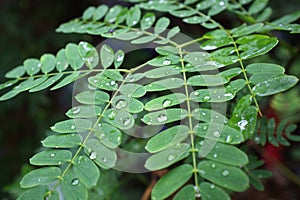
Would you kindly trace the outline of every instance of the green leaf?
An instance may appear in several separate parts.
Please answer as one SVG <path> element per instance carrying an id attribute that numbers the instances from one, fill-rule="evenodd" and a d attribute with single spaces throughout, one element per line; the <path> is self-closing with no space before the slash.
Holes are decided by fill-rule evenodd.
<path id="1" fill-rule="evenodd" d="M 65 86 L 73 82 L 79 77 L 80 73 L 79 71 L 74 71 L 73 73 L 67 76 L 57 84 L 49 90 L 55 90 Z"/>
<path id="2" fill-rule="evenodd" d="M 236 192 L 240 192 L 244 191 L 249 188 L 249 179 L 247 175 L 240 169 L 239 168 L 226 165 L 218 163 L 211 161 L 202 161 L 197 165 L 199 172 L 200 176 L 207 180 L 208 180 L 215 184 L 225 188 Z"/>
<path id="3" fill-rule="evenodd" d="M 108 93 L 101 91 L 98 90 L 94 91 L 84 91 L 75 95 L 75 98 L 79 103 L 91 105 L 101 105 L 106 103 L 109 102 L 110 97 Z"/>
<path id="4" fill-rule="evenodd" d="M 76 44 L 70 43 L 66 46 L 65 55 L 66 53 L 66 58 L 67 58 L 69 62 L 71 67 L 75 70 L 77 70 L 81 68 L 83 66 L 84 62 L 80 55 L 78 50 L 78 46 Z"/>
<path id="5" fill-rule="evenodd" d="M 79 132 L 88 130 L 92 127 L 92 123 L 90 120 L 84 119 L 71 119 L 63 121 L 57 123 L 53 126 L 51 128 L 52 131 L 60 133 L 66 133 Z"/>
<path id="6" fill-rule="evenodd" d="M 222 189 L 219 187 L 218 187 L 213 184 L 205 182 L 203 182 L 200 184 L 199 191 L 200 189 L 201 198 L 204 200 L 229 200 L 231 199 L 229 195 Z"/>
<path id="7" fill-rule="evenodd" d="M 128 26 L 132 26 L 136 25 L 139 21 L 141 17 L 141 11 L 139 7 L 135 6 L 131 8 L 130 9 L 127 14 L 126 21 L 126 22 Z"/>
<path id="8" fill-rule="evenodd" d="M 187 81 L 188 85 L 195 86 L 213 86 L 222 85 L 229 82 L 231 78 L 232 78 L 239 75 L 241 73 L 241 69 L 239 68 L 233 68 L 228 70 L 227 70 L 215 75 L 197 75 L 190 77 Z"/>
<path id="9" fill-rule="evenodd" d="M 172 67 L 174 66 L 167 66 L 158 68 L 155 69 L 149 70 L 145 72 L 145 76 L 148 78 L 159 78 L 175 75 L 180 74 L 180 70 L 177 68 Z"/>
<path id="10" fill-rule="evenodd" d="M 184 164 L 177 167 L 170 171 L 159 180 L 155 185 L 152 191 L 151 196 L 152 199 L 165 199 L 173 193 L 189 180 L 192 177 L 193 173 L 193 167 L 188 164 Z"/>
<path id="11" fill-rule="evenodd" d="M 32 171 L 28 173 L 22 178 L 20 182 L 20 186 L 23 188 L 28 188 L 44 184 L 52 182 L 56 180 L 57 180 L 61 173 L 61 171 L 59 168 L 55 167 L 45 167 L 43 168 L 37 169 Z"/>
<path id="12" fill-rule="evenodd" d="M 232 33 L 234 37 L 240 37 L 246 35 L 248 35 L 252 33 L 259 32 L 263 27 L 263 23 L 255 23 L 257 24 L 253 24 L 248 26 L 245 24 L 244 24 L 241 26 L 232 30 L 231 33 Z"/>
<path id="13" fill-rule="evenodd" d="M 180 104 L 186 101 L 186 97 L 184 94 L 180 93 L 173 93 L 171 94 L 165 95 L 151 100 L 145 104 L 145 109 L 149 111 L 159 110 L 165 108 Z"/>
<path id="14" fill-rule="evenodd" d="M 150 42 L 157 38 L 158 37 L 154 35 L 151 35 L 147 36 L 141 37 L 130 42 L 133 44 L 141 44 Z"/>
<path id="15" fill-rule="evenodd" d="M 154 28 L 154 32 L 155 34 L 159 34 L 165 31 L 169 25 L 170 24 L 170 20 L 169 19 L 165 17 L 161 17 L 156 23 Z"/>
<path id="16" fill-rule="evenodd" d="M 144 34 L 142 32 L 130 31 L 123 31 L 125 32 L 115 33 L 114 37 L 120 40 L 132 40 L 137 38 L 141 36 L 142 35 Z"/>
<path id="17" fill-rule="evenodd" d="M 249 80 L 251 84 L 254 84 L 255 85 L 265 81 L 268 80 L 275 78 L 285 76 L 282 74 L 266 73 L 261 73 L 259 74 L 255 74 L 251 76 Z"/>
<path id="18" fill-rule="evenodd" d="M 285 70 L 282 66 L 276 64 L 268 63 L 252 63 L 246 67 L 246 71 L 251 74 L 258 74 L 263 73 L 263 74 L 267 73 L 274 74 L 282 74 L 286 71 Z"/>
<path id="19" fill-rule="evenodd" d="M 106 146 L 113 149 L 118 147 L 121 143 L 121 139 L 122 135 L 121 131 L 113 126 L 110 125 L 106 123 L 101 123 L 100 126 L 95 127 L 94 132 L 95 136 Z"/>
<path id="20" fill-rule="evenodd" d="M 103 75 L 115 81 L 123 81 L 123 77 L 120 73 L 119 71 L 115 70 L 105 70 L 103 73 Z"/>
<path id="21" fill-rule="evenodd" d="M 114 61 L 114 53 L 113 49 L 109 46 L 105 44 L 103 45 L 102 46 L 100 50 L 100 56 L 102 67 L 106 69 L 107 67 L 111 66 Z"/>
<path id="22" fill-rule="evenodd" d="M 105 18 L 104 21 L 110 23 L 111 23 L 115 22 L 118 16 L 122 11 L 123 7 L 122 9 L 122 6 L 118 5 L 116 5 L 112 7 L 108 10 L 110 11 L 105 14 Z"/>
<path id="23" fill-rule="evenodd" d="M 173 54 L 179 54 L 179 53 L 178 49 L 172 46 L 158 46 L 160 47 L 156 47 L 155 50 L 157 52 L 162 55 L 166 55 L 167 56 Z"/>
<path id="24" fill-rule="evenodd" d="M 66 52 L 65 49 L 60 49 L 62 50 L 59 50 L 56 56 L 57 63 L 56 64 L 56 69 L 60 72 L 64 71 L 68 67 L 69 63 L 66 56 Z"/>
<path id="25" fill-rule="evenodd" d="M 98 106 L 88 105 L 81 105 L 72 108 L 67 111 L 66 115 L 70 118 L 90 118 L 95 117 L 101 115 L 102 109 L 102 108 Z"/>
<path id="26" fill-rule="evenodd" d="M 40 186 L 33 188 L 29 190 L 27 190 L 18 197 L 17 200 L 25 200 L 40 199 L 44 199 L 45 197 L 45 196 L 49 190 L 48 186 L 43 185 L 41 186 Z"/>
<path id="27" fill-rule="evenodd" d="M 218 14 L 224 10 L 225 10 L 228 3 L 227 0 L 222 0 L 224 1 L 215 1 L 211 7 L 208 12 L 208 15 L 211 16 Z"/>
<path id="28" fill-rule="evenodd" d="M 72 154 L 70 151 L 64 150 L 45 150 L 47 151 L 43 151 L 36 154 L 31 158 L 30 159 L 30 164 L 39 166 L 48 165 L 60 165 L 66 162 L 69 162 L 72 158 Z"/>
<path id="29" fill-rule="evenodd" d="M 160 56 L 153 59 L 149 61 L 148 60 L 148 64 L 152 65 L 153 66 L 167 66 L 172 64 L 176 64 L 180 62 L 180 57 L 176 55 L 170 54 L 167 55 L 169 56 Z"/>
<path id="30" fill-rule="evenodd" d="M 25 70 L 28 75 L 32 76 L 38 73 L 40 70 L 41 65 L 39 60 L 38 59 L 28 58 L 30 59 L 26 59 L 23 64 L 24 66 L 24 68 Z"/>
<path id="31" fill-rule="evenodd" d="M 214 38 L 206 41 L 201 44 L 200 47 L 204 50 L 211 50 L 218 49 L 218 48 L 230 45 L 232 42 L 232 40 L 227 36 L 222 38 L 221 37 L 217 38 Z"/>
<path id="32" fill-rule="evenodd" d="M 8 100 L 9 99 L 14 97 L 20 93 L 22 92 L 20 91 L 12 90 L 4 94 L 0 97 L 0 101 Z"/>
<path id="33" fill-rule="evenodd" d="M 149 125 L 158 125 L 165 124 L 181 120 L 187 117 L 188 114 L 186 110 L 178 108 L 169 108 L 171 109 L 167 109 L 159 111 L 149 113 L 144 115 L 142 119 L 143 122 Z"/>
<path id="34" fill-rule="evenodd" d="M 196 119 L 207 123 L 212 122 L 217 123 L 224 124 L 228 122 L 228 119 L 223 115 L 213 110 L 202 108 L 197 108 L 192 111 L 192 116 Z"/>
<path id="35" fill-rule="evenodd" d="M 141 29 L 144 30 L 149 28 L 152 27 L 152 26 L 154 23 L 156 19 L 156 16 L 152 13 L 149 12 L 145 14 L 142 18 L 140 23 L 141 25 Z"/>
<path id="36" fill-rule="evenodd" d="M 146 89 L 142 85 L 136 84 L 126 84 L 122 85 L 119 89 L 120 93 L 136 98 L 137 97 L 141 97 L 145 95 L 146 93 Z"/>
<path id="37" fill-rule="evenodd" d="M 184 81 L 180 78 L 169 78 L 165 79 L 153 82 L 145 86 L 145 89 L 150 92 L 167 90 L 172 89 L 183 87 L 184 83 Z"/>
<path id="38" fill-rule="evenodd" d="M 64 176 L 62 181 L 60 185 L 61 187 L 62 192 L 64 196 L 64 199 L 69 200 L 75 199 L 79 199 L 86 200 L 88 197 L 88 193 L 85 187 L 72 171 L 68 170 L 68 173 Z"/>
<path id="39" fill-rule="evenodd" d="M 94 12 L 93 16 L 93 20 L 95 21 L 99 20 L 104 17 L 106 13 L 108 10 L 108 6 L 104 5 L 99 5 L 101 6 L 98 6 Z"/>
<path id="40" fill-rule="evenodd" d="M 179 190 L 179 191 L 176 195 L 173 200 L 195 200 L 196 198 L 196 193 L 194 187 L 194 186 L 189 184 L 189 185 L 184 186 L 183 188 Z"/>
<path id="41" fill-rule="evenodd" d="M 171 29 L 170 30 L 167 35 L 167 39 L 169 39 L 173 37 L 177 34 L 180 33 L 180 29 L 177 25 L 176 27 L 174 27 Z"/>
<path id="42" fill-rule="evenodd" d="M 91 69 L 97 66 L 99 62 L 99 56 L 97 50 L 90 44 L 86 42 L 80 42 L 78 45 L 78 50 L 81 57 L 84 62 L 87 66 L 87 67 Z"/>
<path id="43" fill-rule="evenodd" d="M 88 20 L 88 19 L 92 18 L 93 15 L 96 9 L 94 6 L 90 6 L 92 7 L 88 7 L 88 8 L 84 10 L 82 18 L 84 20 Z"/>
<path id="44" fill-rule="evenodd" d="M 113 109 L 109 109 L 104 113 L 103 118 L 104 120 L 109 123 L 116 127 L 120 128 L 122 130 L 126 130 L 131 128 L 132 127 L 133 127 L 135 121 L 132 115 L 126 111 L 122 110 Z"/>
<path id="45" fill-rule="evenodd" d="M 147 159 L 145 163 L 145 167 L 149 170 L 154 171 L 161 169 L 167 168 L 169 166 L 183 159 L 189 155 L 190 145 L 185 143 L 180 143 L 176 145 L 168 148 L 158 153 L 154 154 Z"/>
<path id="46" fill-rule="evenodd" d="M 205 16 L 200 16 L 202 17 L 198 16 L 192 16 L 194 17 L 190 17 L 183 19 L 184 22 L 190 24 L 197 24 L 205 22 L 209 20 L 209 18 Z"/>
<path id="47" fill-rule="evenodd" d="M 171 15 L 182 18 L 185 17 L 189 17 L 195 14 L 197 14 L 197 10 L 171 10 L 170 13 Z"/>
<path id="48" fill-rule="evenodd" d="M 13 79 L 15 80 L 6 81 L 8 82 L 2 83 L 0 85 L 0 90 L 4 89 L 11 86 L 15 84 L 20 80 L 16 79 Z"/>
<path id="49" fill-rule="evenodd" d="M 59 135 L 53 135 L 49 136 L 42 141 L 43 146 L 47 147 L 58 148 L 71 148 L 80 146 L 82 140 L 79 134 L 61 134 Z"/>
<path id="50" fill-rule="evenodd" d="M 203 138 L 214 140 L 215 140 L 219 142 L 233 144 L 238 144 L 244 141 L 243 136 L 239 131 L 226 125 L 219 124 L 213 123 L 200 123 L 194 127 L 195 134 L 200 137 Z"/>
<path id="51" fill-rule="evenodd" d="M 136 82 L 140 80 L 145 77 L 144 73 L 137 73 L 129 75 L 127 79 L 124 81 L 128 82 L 133 83 L 131 82 Z"/>
<path id="52" fill-rule="evenodd" d="M 130 95 L 120 95 L 113 98 L 112 102 L 112 106 L 118 110 L 122 110 L 127 111 L 131 113 L 139 113 L 143 111 L 144 106 L 142 102 L 134 98 L 131 98 Z"/>
<path id="53" fill-rule="evenodd" d="M 18 78 L 24 75 L 25 74 L 25 70 L 24 66 L 20 66 L 16 67 L 6 73 L 5 76 L 7 78 Z"/>
<path id="54" fill-rule="evenodd" d="M 197 90 L 191 93 L 190 97 L 193 101 L 198 102 L 225 102 L 230 100 L 234 98 L 237 92 L 242 89 L 245 85 L 245 81 L 242 79 L 237 79 L 237 80 L 230 82 L 230 84 L 224 88 L 222 87 L 217 87 L 214 89 L 203 89 Z"/>
<path id="55" fill-rule="evenodd" d="M 89 77 L 88 80 L 89 84 L 97 88 L 104 90 L 113 91 L 118 89 L 118 85 L 115 80 L 113 80 L 103 75 L 103 73 L 100 73 L 95 76 Z"/>
<path id="56" fill-rule="evenodd" d="M 74 173 L 77 175 L 78 179 L 82 182 L 85 187 L 90 188 L 91 188 L 96 185 L 100 175 L 100 172 L 98 168 L 90 159 L 85 156 L 81 156 L 83 155 L 76 157 L 73 166 Z"/>
<path id="57" fill-rule="evenodd" d="M 239 50 L 242 51 L 243 51 L 240 55 L 241 58 L 244 59 L 249 59 L 258 56 L 262 55 L 268 52 L 276 46 L 278 42 L 278 39 L 275 37 L 270 37 L 263 35 L 250 35 L 242 37 L 236 40 L 236 44 L 237 43 L 242 45 L 239 45 Z"/>
<path id="58" fill-rule="evenodd" d="M 204 146 L 204 143 L 209 143 L 205 145 L 209 145 L 210 142 L 212 147 L 213 147 L 205 157 L 206 158 L 210 160 L 225 164 L 240 167 L 238 166 L 243 166 L 247 164 L 248 162 L 248 158 L 246 154 L 241 150 L 234 146 L 220 143 L 215 143 L 214 141 L 206 140 L 207 141 L 200 142 L 200 146 Z M 199 152 L 199 156 L 202 157 L 202 152 Z"/>
<path id="59" fill-rule="evenodd" d="M 248 14 L 256 14 L 260 12 L 265 8 L 268 3 L 268 0 L 255 0 L 251 5 L 249 8 L 248 12 L 250 13 Z"/>
<path id="60" fill-rule="evenodd" d="M 35 92 L 45 89 L 53 84 L 60 79 L 63 75 L 62 73 L 58 73 L 60 74 L 56 74 L 55 76 L 49 78 L 45 81 L 37 86 L 32 88 L 32 89 L 29 90 L 29 92 Z"/>
<path id="61" fill-rule="evenodd" d="M 89 158 L 95 162 L 96 164 L 105 169 L 107 169 L 111 168 L 115 166 L 117 160 L 117 156 L 116 152 L 110 149 L 109 149 L 103 145 L 102 144 L 99 140 L 95 139 L 90 139 L 86 142 L 85 147 L 89 154 Z"/>
<path id="62" fill-rule="evenodd" d="M 252 99 L 251 95 L 246 95 L 244 96 L 240 99 L 239 100 L 235 106 L 234 110 L 233 111 L 232 116 L 230 120 L 231 124 L 234 124 L 241 120 L 241 117 L 245 110 L 251 105 Z"/>
<path id="63" fill-rule="evenodd" d="M 31 79 L 33 78 L 28 79 L 25 81 L 24 81 L 19 85 L 14 88 L 14 90 L 19 91 L 25 91 L 40 85 L 41 84 L 46 81 L 47 77 L 48 79 L 47 75 L 45 75 L 41 77 L 36 79 Z"/>
<path id="64" fill-rule="evenodd" d="M 300 11 L 296 11 L 294 12 L 293 12 L 289 14 L 287 14 L 282 17 L 271 22 L 273 24 L 288 24 L 295 21 L 300 18 Z"/>
<path id="65" fill-rule="evenodd" d="M 155 153 L 163 150 L 167 148 L 175 145 L 179 143 L 185 139 L 189 136 L 189 128 L 186 126 L 182 125 L 178 125 L 170 128 L 159 133 L 150 139 L 147 143 L 145 147 L 146 150 L 151 153 Z"/>
<path id="66" fill-rule="evenodd" d="M 46 74 L 50 72 L 55 68 L 56 64 L 56 59 L 54 55 L 50 54 L 45 54 L 41 57 L 40 61 L 41 67 L 42 72 Z"/>
<path id="67" fill-rule="evenodd" d="M 299 79 L 294 76 L 290 76 L 286 75 L 284 76 L 276 77 L 259 83 L 255 85 L 252 89 L 254 94 L 260 96 L 266 96 L 282 92 L 292 87 L 297 83 Z"/>
<path id="68" fill-rule="evenodd" d="M 125 55 L 124 51 L 120 50 L 118 50 L 115 55 L 114 62 L 114 64 L 115 68 L 119 68 L 122 64 L 124 60 Z"/>

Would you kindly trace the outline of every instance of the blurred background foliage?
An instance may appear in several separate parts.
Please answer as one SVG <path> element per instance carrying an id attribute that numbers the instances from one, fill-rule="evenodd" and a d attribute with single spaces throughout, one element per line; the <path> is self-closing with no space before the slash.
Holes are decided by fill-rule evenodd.
<path id="1" fill-rule="evenodd" d="M 43 52 L 55 53 L 68 42 L 76 42 L 84 40 L 96 45 L 102 40 L 99 38 L 86 35 L 67 35 L 55 33 L 55 29 L 62 23 L 81 15 L 84 9 L 89 6 L 103 4 L 112 5 L 121 2 L 110 0 L 79 0 L 75 1 L 69 0 L 62 1 L 58 0 L 47 1 L 31 0 L 0 0 L 0 83 L 5 81 L 4 74 L 11 68 L 21 64 L 24 59 L 31 57 L 39 57 Z M 9 101 L 0 103 L 0 119 L 1 123 L 0 132 L 0 167 L 1 171 L 0 178 L 0 199 L 13 199 L 21 192 L 18 186 L 18 177 L 31 169 L 28 164 L 28 160 L 40 146 L 40 142 L 45 136 L 50 125 L 59 120 L 64 119 L 64 113 L 71 105 L 72 86 L 63 89 L 49 93 L 49 91 L 43 91 L 36 94 L 22 94 Z M 263 193 L 251 189 L 244 193 L 234 196 L 234 200 L 245 199 L 252 199 L 254 195 L 256 200 L 265 199 L 300 200 L 300 185 L 290 180 L 287 169 L 293 171 L 295 176 L 300 177 L 300 145 L 295 143 L 288 147 L 276 147 L 268 146 L 264 148 L 252 146 L 259 157 L 263 157 L 266 161 L 268 169 L 272 171 L 274 176 L 266 182 L 266 189 Z M 132 175 L 113 171 L 113 173 L 103 172 L 99 183 L 103 187 L 94 189 L 90 199 L 97 199 L 105 194 L 110 194 L 111 199 L 140 199 L 147 186 L 151 182 L 150 178 L 157 178 L 158 174 Z M 300 123 L 300 89 L 299 85 L 289 91 L 273 96 L 262 103 L 264 113 L 270 118 L 274 117 L 278 120 L 289 118 L 289 122 Z M 271 33 L 280 38 L 280 45 L 264 58 L 285 66 L 288 73 L 300 77 L 300 35 L 292 35 L 280 31 Z M 278 17 L 296 10 L 300 10 L 299 0 L 280 1 L 270 0 L 270 5 L 273 9 L 273 17 Z M 180 26 L 183 31 L 186 29 L 190 36 L 195 36 L 204 31 L 200 27 L 183 24 L 180 20 L 173 19 L 172 23 Z M 241 22 L 230 14 L 222 15 L 218 20 L 227 27 L 233 27 Z M 122 175 L 122 182 L 117 180 Z M 117 189 L 119 193 L 112 193 Z M 136 148 L 136 143 L 131 145 Z M 299 128 L 295 134 L 299 134 Z"/>

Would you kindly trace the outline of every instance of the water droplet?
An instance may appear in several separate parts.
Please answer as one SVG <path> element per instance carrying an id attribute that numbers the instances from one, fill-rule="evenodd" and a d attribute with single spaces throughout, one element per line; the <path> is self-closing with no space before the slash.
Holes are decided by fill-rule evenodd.
<path id="1" fill-rule="evenodd" d="M 55 153 L 51 153 L 50 156 L 50 157 L 54 157 L 55 155 Z"/>
<path id="2" fill-rule="evenodd" d="M 220 137 L 220 135 L 221 135 L 219 131 L 214 131 L 213 134 L 215 137 Z"/>
<path id="3" fill-rule="evenodd" d="M 103 133 L 101 133 L 99 137 L 99 139 L 104 139 L 105 138 L 105 134 Z"/>
<path id="4" fill-rule="evenodd" d="M 37 181 L 40 182 L 41 180 L 39 177 Z"/>
<path id="5" fill-rule="evenodd" d="M 222 173 L 223 176 L 227 176 L 231 173 L 227 170 L 224 170 Z"/>
<path id="6" fill-rule="evenodd" d="M 61 165 L 63 163 L 59 161 L 58 164 L 59 165 Z"/>
<path id="7" fill-rule="evenodd" d="M 171 63 L 171 61 L 167 59 L 163 61 L 163 65 L 170 65 Z"/>
<path id="8" fill-rule="evenodd" d="M 111 86 L 115 85 L 116 83 L 113 79 L 110 83 Z"/>
<path id="9" fill-rule="evenodd" d="M 166 119 L 168 119 L 166 115 L 162 114 L 160 114 L 157 118 L 158 122 L 164 122 L 168 120 Z"/>
<path id="10" fill-rule="evenodd" d="M 202 127 L 204 129 L 202 130 L 207 130 L 208 127 L 206 125 Z"/>
<path id="11" fill-rule="evenodd" d="M 73 107 L 72 109 L 72 113 L 75 115 L 79 113 L 80 111 L 80 107 Z"/>
<path id="12" fill-rule="evenodd" d="M 215 158 L 219 157 L 218 156 L 217 153 L 214 153 L 213 156 Z"/>
<path id="13" fill-rule="evenodd" d="M 194 94 L 194 96 L 199 96 L 199 92 L 195 91 Z"/>
<path id="14" fill-rule="evenodd" d="M 254 139 L 255 142 L 258 143 L 259 143 L 260 139 L 257 135 Z"/>
<path id="15" fill-rule="evenodd" d="M 127 118 L 123 120 L 123 124 L 124 126 L 128 126 L 131 122 L 131 119 L 129 118 Z"/>
<path id="16" fill-rule="evenodd" d="M 128 104 L 126 100 L 122 99 L 118 100 L 116 103 L 116 107 L 115 105 L 116 109 L 121 109 L 125 108 Z"/>
<path id="17" fill-rule="evenodd" d="M 124 57 L 124 55 L 117 55 L 116 61 L 119 62 L 123 61 Z"/>
<path id="18" fill-rule="evenodd" d="M 102 157 L 101 161 L 102 160 L 105 164 L 107 162 L 107 158 L 106 157 Z"/>
<path id="19" fill-rule="evenodd" d="M 73 130 L 75 129 L 75 125 L 71 125 L 70 129 Z"/>
<path id="20" fill-rule="evenodd" d="M 203 111 L 202 110 L 201 115 L 206 116 L 207 114 L 207 113 Z"/>
<path id="21" fill-rule="evenodd" d="M 213 185 L 212 183 L 210 186 L 210 189 L 214 189 L 215 187 L 214 183 Z"/>
<path id="22" fill-rule="evenodd" d="M 213 168 L 217 167 L 216 166 L 214 163 L 210 166 Z"/>
<path id="23" fill-rule="evenodd" d="M 220 6 L 224 6 L 226 4 L 222 1 L 220 1 L 219 4 Z"/>
<path id="24" fill-rule="evenodd" d="M 92 160 L 96 159 L 97 155 L 97 153 L 93 151 L 93 152 L 90 153 L 89 158 Z"/>
<path id="25" fill-rule="evenodd" d="M 172 101 L 167 99 L 165 100 L 164 100 L 162 105 L 163 107 L 167 107 L 171 105 L 172 103 Z"/>
<path id="26" fill-rule="evenodd" d="M 210 96 L 205 96 L 203 99 L 204 102 L 206 102 L 210 100 L 211 99 Z"/>
<path id="27" fill-rule="evenodd" d="M 225 142 L 228 143 L 232 142 L 233 138 L 231 135 L 228 135 L 227 137 L 226 135 Z"/>
<path id="28" fill-rule="evenodd" d="M 195 193 L 195 197 L 198 198 L 202 197 L 201 196 L 199 188 L 196 186 L 194 186 Z"/>
<path id="29" fill-rule="evenodd" d="M 111 111 L 109 115 L 108 116 L 109 119 L 114 120 L 117 113 L 115 112 L 117 111 Z"/>
<path id="30" fill-rule="evenodd" d="M 168 156 L 168 161 L 171 161 L 175 159 L 175 156 L 171 154 Z"/>
<path id="31" fill-rule="evenodd" d="M 93 83 L 98 83 L 98 81 L 99 80 L 95 79 L 94 78 Z"/>
<path id="32" fill-rule="evenodd" d="M 199 173 L 203 175 L 205 175 L 205 171 L 203 170 L 199 170 Z"/>
<path id="33" fill-rule="evenodd" d="M 79 184 L 79 180 L 77 179 L 73 179 L 71 183 L 71 185 L 75 186 Z"/>
<path id="34" fill-rule="evenodd" d="M 50 128 L 51 130 L 55 130 L 55 126 L 51 126 Z"/>
<path id="35" fill-rule="evenodd" d="M 246 125 L 247 127 L 248 121 L 243 119 L 244 120 L 239 121 L 237 125 L 239 126 L 241 130 L 245 130 L 246 128 L 245 129 Z"/>

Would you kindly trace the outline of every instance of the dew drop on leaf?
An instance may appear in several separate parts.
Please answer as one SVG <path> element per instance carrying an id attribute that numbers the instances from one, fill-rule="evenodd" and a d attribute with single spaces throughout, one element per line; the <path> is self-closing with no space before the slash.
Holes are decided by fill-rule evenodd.
<path id="1" fill-rule="evenodd" d="M 107 158 L 106 157 L 102 157 L 102 160 L 105 164 L 107 162 Z"/>
<path id="2" fill-rule="evenodd" d="M 121 99 L 117 101 L 116 104 L 116 109 L 120 109 L 118 110 L 125 108 L 127 105 L 128 104 L 126 100 L 122 99 Z"/>
<path id="3" fill-rule="evenodd" d="M 239 121 L 237 125 L 239 126 L 241 130 L 245 130 L 245 127 L 248 123 L 248 121 L 243 119 L 244 120 Z"/>
<path id="4" fill-rule="evenodd" d="M 163 61 L 163 65 L 170 65 L 171 63 L 171 61 L 167 59 Z"/>
<path id="5" fill-rule="evenodd" d="M 71 125 L 70 129 L 73 130 L 75 129 L 75 125 Z"/>
<path id="6" fill-rule="evenodd" d="M 214 158 L 217 158 L 218 156 L 215 152 L 213 155 Z"/>
<path id="7" fill-rule="evenodd" d="M 157 118 L 158 122 L 164 122 L 168 120 L 166 119 L 168 119 L 166 115 L 162 114 L 160 114 Z"/>
<path id="8" fill-rule="evenodd" d="M 206 102 L 210 100 L 211 99 L 210 96 L 205 96 L 203 99 L 204 102 Z"/>
<path id="9" fill-rule="evenodd" d="M 222 1 L 220 1 L 219 4 L 220 6 L 224 6 L 226 4 Z"/>
<path id="10" fill-rule="evenodd" d="M 232 142 L 233 139 L 231 135 L 228 135 L 227 137 L 226 135 L 225 142 L 228 143 Z"/>
<path id="11" fill-rule="evenodd" d="M 113 79 L 110 83 L 111 86 L 115 85 L 116 83 Z"/>
<path id="12" fill-rule="evenodd" d="M 131 122 L 131 119 L 129 118 L 127 118 L 123 120 L 123 124 L 124 126 L 128 126 Z"/>
<path id="13" fill-rule="evenodd" d="M 215 137 L 220 137 L 220 132 L 218 131 L 214 131 L 213 134 Z"/>
<path id="14" fill-rule="evenodd" d="M 206 116 L 206 112 L 203 111 L 202 110 L 201 115 Z"/>
<path id="15" fill-rule="evenodd" d="M 108 116 L 109 119 L 114 120 L 117 113 L 115 112 L 117 111 L 111 111 L 109 115 Z"/>
<path id="16" fill-rule="evenodd" d="M 171 154 L 168 156 L 168 161 L 171 161 L 175 159 L 175 156 Z"/>
<path id="17" fill-rule="evenodd" d="M 55 155 L 55 153 L 51 153 L 50 156 L 50 157 L 54 157 Z"/>
<path id="18" fill-rule="evenodd" d="M 124 55 L 118 55 L 116 59 L 117 62 L 119 62 L 123 61 Z"/>
<path id="19" fill-rule="evenodd" d="M 100 139 L 104 139 L 105 138 L 105 134 L 103 133 L 100 134 Z"/>
<path id="20" fill-rule="evenodd" d="M 171 105 L 172 103 L 172 101 L 168 99 L 167 99 L 165 100 L 164 100 L 162 105 L 163 107 L 167 107 Z"/>
<path id="21" fill-rule="evenodd" d="M 79 184 L 79 180 L 77 179 L 73 179 L 71 183 L 71 185 L 75 186 Z"/>
<path id="22" fill-rule="evenodd" d="M 231 173 L 227 170 L 224 170 L 222 173 L 223 176 L 227 176 Z"/>
<path id="23" fill-rule="evenodd" d="M 215 187 L 214 183 L 213 185 L 212 183 L 210 186 L 210 189 L 214 189 Z"/>
<path id="24" fill-rule="evenodd" d="M 194 94 L 194 96 L 199 96 L 199 92 L 195 91 Z"/>
<path id="25" fill-rule="evenodd" d="M 214 163 L 210 166 L 213 168 L 217 167 L 216 166 Z"/>
<path id="26" fill-rule="evenodd" d="M 72 113 L 75 115 L 79 113 L 80 111 L 80 107 L 75 107 L 73 108 L 72 109 Z"/>
<path id="27" fill-rule="evenodd" d="M 93 152 L 90 153 L 89 158 L 92 160 L 96 159 L 97 155 L 97 153 L 93 151 Z"/>

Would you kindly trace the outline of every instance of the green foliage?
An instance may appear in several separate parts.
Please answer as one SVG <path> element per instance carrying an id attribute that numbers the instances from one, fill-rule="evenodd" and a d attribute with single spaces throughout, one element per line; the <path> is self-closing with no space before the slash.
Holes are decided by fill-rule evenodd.
<path id="1" fill-rule="evenodd" d="M 285 67 L 272 63 L 256 62 L 256 57 L 264 55 L 271 51 L 279 42 L 278 38 L 271 35 L 271 30 L 283 30 L 299 34 L 299 24 L 290 24 L 300 18 L 299 11 L 270 22 L 266 21 L 270 16 L 271 12 L 270 8 L 266 8 L 268 1 L 263 0 L 247 1 L 218 1 L 204 0 L 199 2 L 194 0 L 178 1 L 148 1 L 130 0 L 136 4 L 129 8 L 117 5 L 110 8 L 105 5 L 87 8 L 81 17 L 61 25 L 56 31 L 64 33 L 85 33 L 120 40 L 127 40 L 132 44 L 144 44 L 152 42 L 157 45 L 155 57 L 136 66 L 127 67 L 125 49 L 115 49 L 105 42 L 97 48 L 87 42 L 69 43 L 55 55 L 45 53 L 40 59 L 28 58 L 19 66 L 6 73 L 5 77 L 11 79 L 0 85 L 0 89 L 14 87 L 1 96 L 0 100 L 7 100 L 25 91 L 35 92 L 48 88 L 55 90 L 85 78 L 87 87 L 82 91 L 76 92 L 74 96 L 75 105 L 66 112 L 68 119 L 56 123 L 51 127 L 52 133 L 41 142 L 45 150 L 34 155 L 30 160 L 31 165 L 42 166 L 25 175 L 20 182 L 21 187 L 30 188 L 17 199 L 88 199 L 92 188 L 101 187 L 101 174 L 107 170 L 118 169 L 121 156 L 120 149 L 129 145 L 126 134 L 134 135 L 137 123 L 151 128 L 147 132 L 151 136 L 142 148 L 151 154 L 141 166 L 150 171 L 170 168 L 171 170 L 156 183 L 151 194 L 152 199 L 165 199 L 174 194 L 174 199 L 195 199 L 201 196 L 203 200 L 214 199 L 230 199 L 229 193 L 246 191 L 251 183 L 260 190 L 264 189 L 257 177 L 263 178 L 269 175 L 266 171 L 252 170 L 260 165 L 250 163 L 246 153 L 238 145 L 259 136 L 259 143 L 264 145 L 268 134 L 268 141 L 275 145 L 279 142 L 284 145 L 290 144 L 282 137 L 283 131 L 290 140 L 299 141 L 299 137 L 290 135 L 295 128 L 290 124 L 284 131 L 287 121 L 281 122 L 277 129 L 277 141 L 274 137 L 275 127 L 274 120 L 270 120 L 267 124 L 256 116 L 261 113 L 258 102 L 262 97 L 279 93 L 292 87 L 298 82 L 298 78 L 285 74 Z M 196 24 L 208 30 L 205 34 L 184 42 L 176 39 L 181 33 L 179 26 L 170 27 L 170 19 L 166 17 L 156 17 L 156 13 L 144 10 L 151 10 L 168 13 L 189 24 Z M 212 18 L 223 12 L 232 12 L 245 22 L 229 30 Z M 234 110 L 226 115 L 213 106 L 232 102 Z M 197 44 L 203 49 L 192 50 L 187 47 Z M 161 125 L 159 131 L 154 129 Z"/>

